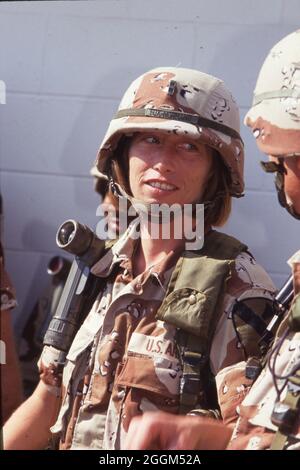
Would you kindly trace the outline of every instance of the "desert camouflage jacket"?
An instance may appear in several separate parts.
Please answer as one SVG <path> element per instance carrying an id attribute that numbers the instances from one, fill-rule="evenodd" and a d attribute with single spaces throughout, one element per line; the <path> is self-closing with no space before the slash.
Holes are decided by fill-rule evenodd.
<path id="1" fill-rule="evenodd" d="M 16 299 L 15 290 L 12 284 L 4 265 L 4 257 L 2 247 L 0 243 L 0 277 L 1 285 L 0 283 L 1 303 L 1 311 L 5 311 L 10 310 L 15 307 L 16 307 L 17 303 Z"/>
<path id="2" fill-rule="evenodd" d="M 235 427 L 229 449 L 239 449 L 256 450 L 269 449 L 271 445 L 278 428 L 274 424 L 271 419 L 275 402 L 284 403 L 288 390 L 297 398 L 300 394 L 299 379 L 296 384 L 289 380 L 300 367 L 300 331 L 291 331 L 288 327 L 289 316 L 297 310 L 299 317 L 300 301 L 299 293 L 295 298 L 288 317 L 283 320 L 279 328 L 271 357 L 271 366 L 278 377 L 277 381 L 267 364 L 246 397 L 240 404 L 238 400 L 230 400 L 230 397 L 235 395 L 239 386 L 239 377 L 244 374 L 245 362 L 223 369 L 216 378 L 218 385 L 219 400 L 230 416 L 234 416 L 236 408 L 239 416 Z M 300 409 L 292 429 L 288 434 L 288 438 L 283 448 L 290 450 L 300 448 Z M 277 355 L 273 354 L 277 348 Z"/>
<path id="3" fill-rule="evenodd" d="M 162 410 L 172 413 L 179 413 L 179 387 L 181 368 L 174 339 L 176 331 L 175 327 L 156 318 L 156 313 L 164 298 L 170 277 L 180 253 L 170 252 L 163 261 L 134 278 L 131 260 L 137 241 L 132 239 L 129 231 L 128 235 L 120 239 L 113 247 L 93 268 L 93 274 L 105 278 L 104 286 L 88 316 L 78 332 L 68 354 L 63 376 L 61 409 L 57 421 L 51 430 L 60 435 L 60 449 L 119 449 L 123 446 L 130 421 L 134 416 L 147 411 Z M 243 252 L 236 258 L 235 267 L 227 284 L 222 309 L 213 339 L 210 354 L 210 368 L 214 375 L 224 368 L 245 359 L 244 352 L 237 338 L 231 317 L 232 309 L 237 299 L 259 297 L 271 299 L 274 288 L 267 274 L 254 260 L 250 254 Z M 46 348 L 42 356 L 41 369 L 51 362 L 51 352 Z M 239 396 L 245 396 L 244 376 L 241 380 Z"/>

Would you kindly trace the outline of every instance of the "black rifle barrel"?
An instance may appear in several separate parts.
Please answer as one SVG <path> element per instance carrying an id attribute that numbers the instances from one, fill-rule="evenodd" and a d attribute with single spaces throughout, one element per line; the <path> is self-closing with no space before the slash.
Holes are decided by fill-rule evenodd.
<path id="1" fill-rule="evenodd" d="M 280 290 L 278 292 L 275 298 L 276 302 L 280 305 L 279 306 L 285 309 L 289 308 L 289 307 L 294 295 L 293 284 L 293 275 L 291 274 Z"/>
<path id="2" fill-rule="evenodd" d="M 50 323 L 44 338 L 44 345 L 49 345 L 54 347 L 62 352 L 61 359 L 63 363 L 67 353 L 71 345 L 77 331 L 84 318 L 92 306 L 94 300 L 98 293 L 99 279 L 90 272 L 90 267 L 100 258 L 104 251 L 105 242 L 96 237 L 93 231 L 86 226 L 73 220 L 68 220 L 59 227 L 56 238 L 58 246 L 66 251 L 75 255 L 74 259 L 55 313 Z"/>

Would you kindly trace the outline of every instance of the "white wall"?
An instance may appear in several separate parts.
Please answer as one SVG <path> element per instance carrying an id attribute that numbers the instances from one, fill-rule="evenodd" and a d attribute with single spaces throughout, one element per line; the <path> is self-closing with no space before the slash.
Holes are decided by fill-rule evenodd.
<path id="1" fill-rule="evenodd" d="M 95 214 L 98 198 L 94 193 L 89 171 L 108 122 L 115 111 L 120 98 L 130 81 L 148 69 L 162 65 L 196 68 L 223 78 L 238 100 L 242 119 L 250 104 L 257 74 L 264 57 L 273 44 L 300 25 L 300 0 L 99 0 L 95 1 L 33 2 L 9 2 L 0 4 L 0 80 L 4 81 L 7 89 L 6 104 L 0 106 L 1 191 L 4 199 L 5 219 L 5 245 L 8 269 L 16 286 L 20 305 L 15 313 L 16 330 L 20 331 L 39 293 L 47 282 L 46 265 L 51 255 L 59 252 L 55 245 L 55 230 L 63 220 L 71 217 L 94 226 L 97 220 Z M 299 246 L 299 231 L 296 224 L 278 205 L 273 189 L 272 176 L 263 174 L 258 164 L 260 156 L 249 130 L 242 128 L 242 134 L 246 144 L 246 172 L 247 194 L 243 200 L 236 201 L 232 218 L 225 230 L 247 242 L 252 252 L 265 267 L 279 286 L 289 272 L 285 261 Z"/>

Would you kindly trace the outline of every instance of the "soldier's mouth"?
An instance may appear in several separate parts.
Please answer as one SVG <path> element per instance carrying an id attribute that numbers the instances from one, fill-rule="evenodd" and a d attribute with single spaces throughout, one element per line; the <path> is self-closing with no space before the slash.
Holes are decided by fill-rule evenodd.
<path id="1" fill-rule="evenodd" d="M 147 181 L 146 184 L 154 188 L 165 191 L 173 191 L 178 189 L 177 186 L 174 185 L 169 183 L 156 181 Z"/>

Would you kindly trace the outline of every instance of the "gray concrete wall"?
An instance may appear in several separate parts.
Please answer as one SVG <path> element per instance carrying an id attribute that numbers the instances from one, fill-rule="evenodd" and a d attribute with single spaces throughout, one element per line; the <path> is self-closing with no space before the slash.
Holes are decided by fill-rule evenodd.
<path id="1" fill-rule="evenodd" d="M 55 247 L 55 235 L 58 225 L 67 218 L 75 218 L 95 227 L 98 198 L 94 193 L 89 171 L 109 120 L 116 110 L 120 98 L 130 81 L 148 69 L 162 65 L 196 68 L 223 78 L 241 106 L 241 119 L 250 105 L 257 74 L 265 55 L 273 44 L 287 34 L 298 28 L 300 23 L 300 0 L 106 0 L 97 1 L 9 2 L 0 4 L 0 79 L 6 83 L 6 105 L 0 105 L 0 119 L 1 191 L 4 199 L 5 217 L 5 245 L 8 268 L 18 292 L 19 306 L 14 314 L 17 333 L 21 329 L 37 297 L 47 282 L 46 268 L 49 258 L 60 251 Z M 235 202 L 232 217 L 225 230 L 246 242 L 255 256 L 266 268 L 278 286 L 282 283 L 289 271 L 286 260 L 299 246 L 299 225 L 279 208 L 273 188 L 272 176 L 263 174 L 258 164 L 260 157 L 253 138 L 248 129 L 241 127 L 246 146 L 246 198 Z"/>

